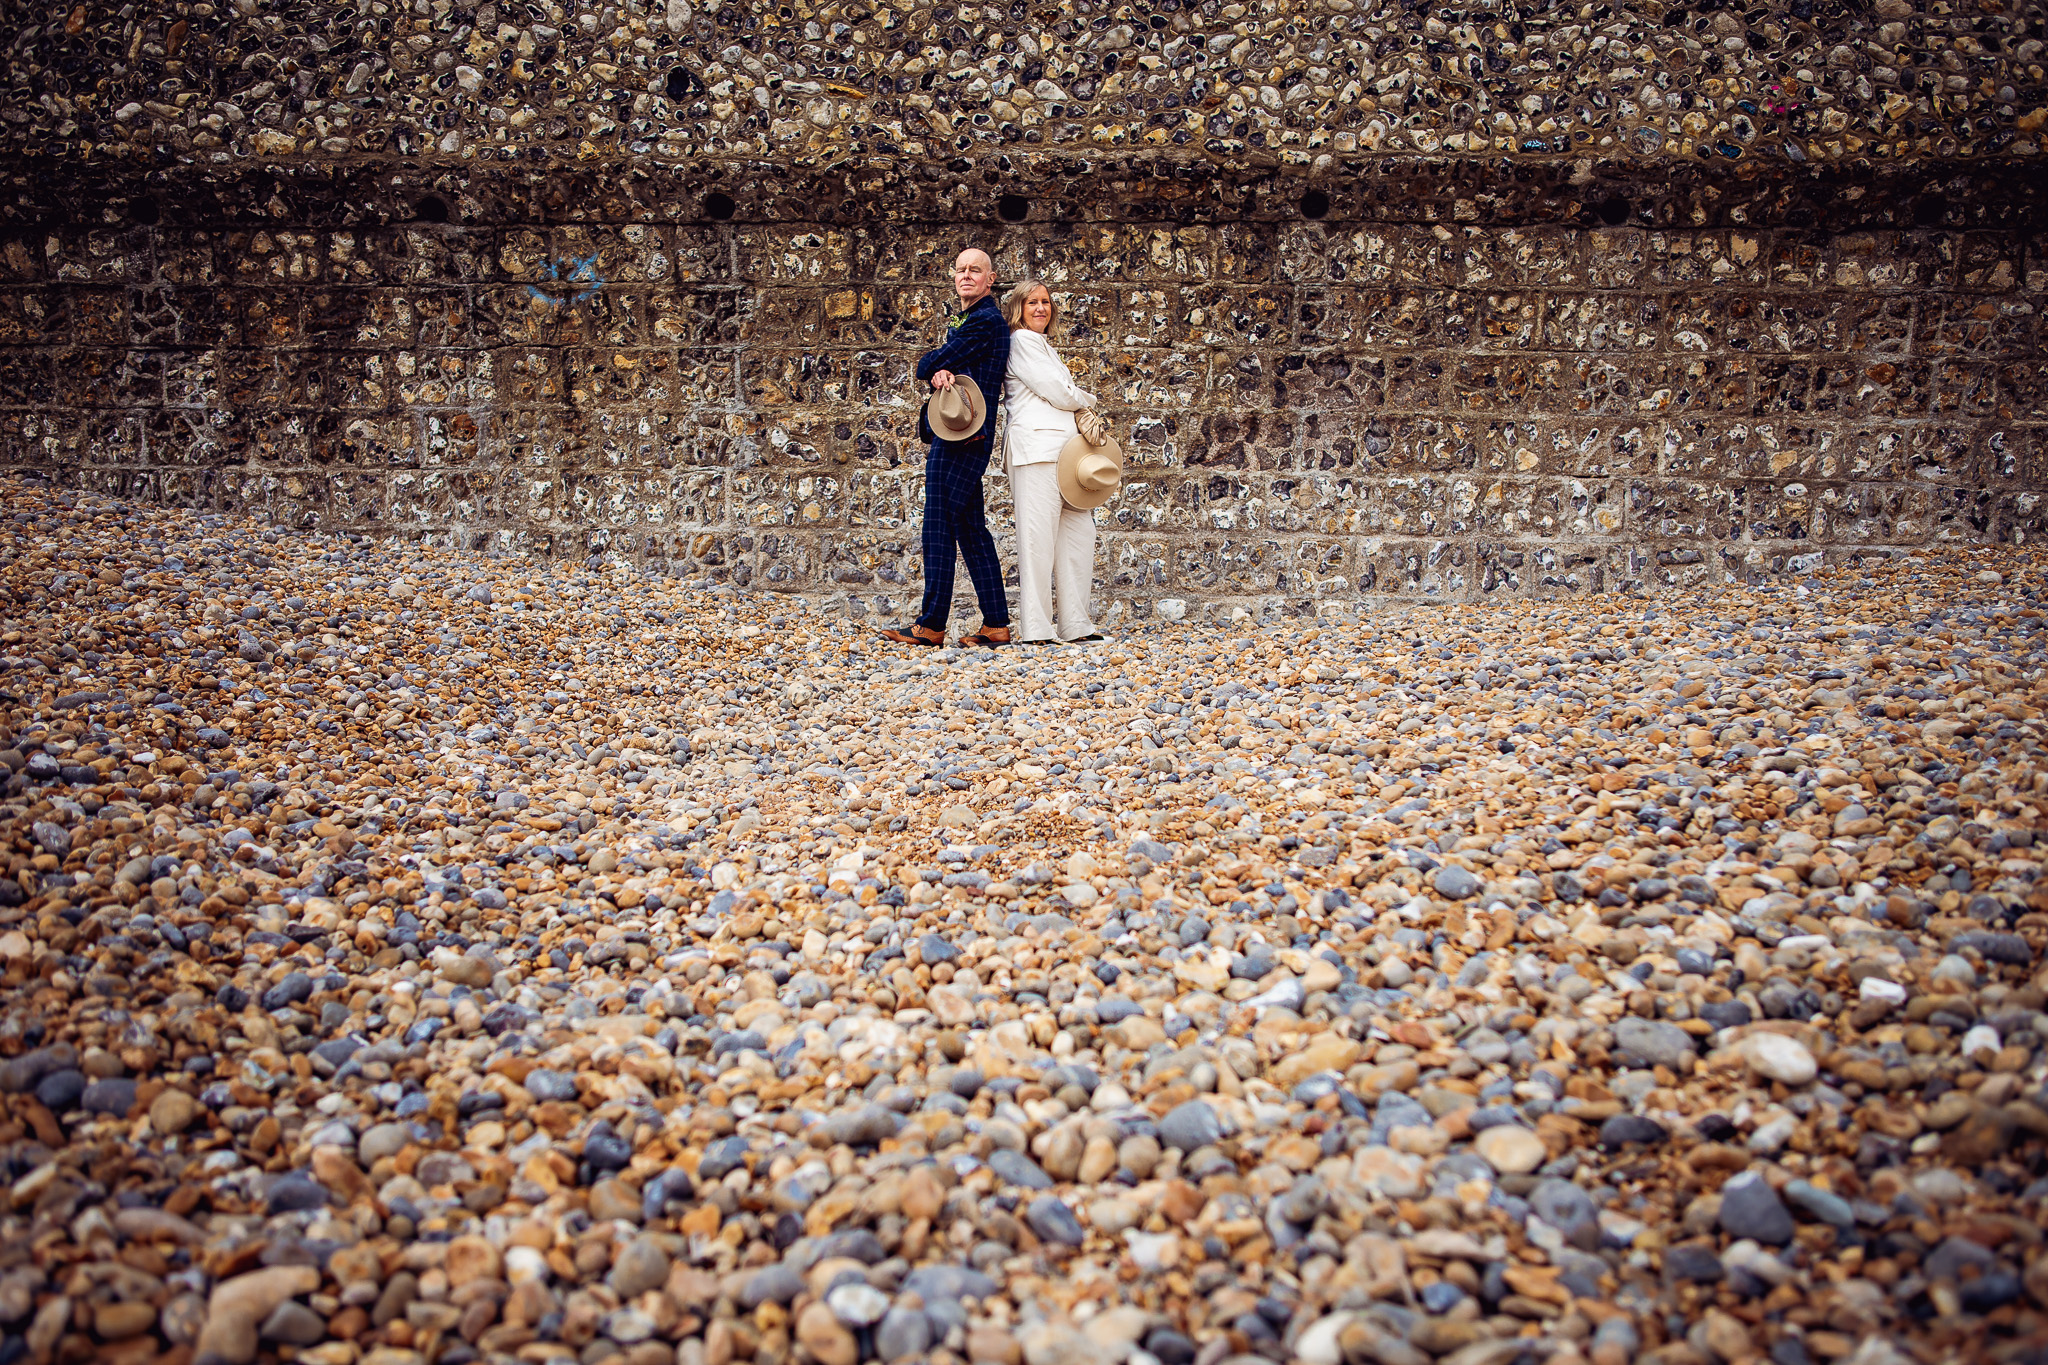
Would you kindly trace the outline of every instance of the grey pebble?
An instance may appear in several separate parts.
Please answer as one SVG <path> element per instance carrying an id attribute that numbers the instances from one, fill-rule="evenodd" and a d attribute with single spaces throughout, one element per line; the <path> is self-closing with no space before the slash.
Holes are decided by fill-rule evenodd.
<path id="1" fill-rule="evenodd" d="M 1732 1237 L 1745 1238 L 1772 1245 L 1782 1245 L 1790 1241 L 1795 1231 L 1794 1220 L 1777 1193 L 1758 1172 L 1748 1171 L 1736 1175 L 1722 1186 L 1718 1220 L 1722 1229 Z"/>

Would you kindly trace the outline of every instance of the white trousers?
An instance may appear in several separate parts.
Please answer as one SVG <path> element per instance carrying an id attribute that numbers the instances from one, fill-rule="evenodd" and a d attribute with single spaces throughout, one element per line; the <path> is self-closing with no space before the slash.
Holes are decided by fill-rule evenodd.
<path id="1" fill-rule="evenodd" d="M 1095 632 L 1088 604 L 1093 574 L 1095 531 L 1093 512 L 1066 508 L 1059 491 L 1056 462 L 1017 465 L 1009 470 L 1013 493 L 1019 567 L 1020 640 L 1078 639 Z M 1054 627 L 1051 602 L 1056 578 L 1058 591 L 1058 627 Z"/>

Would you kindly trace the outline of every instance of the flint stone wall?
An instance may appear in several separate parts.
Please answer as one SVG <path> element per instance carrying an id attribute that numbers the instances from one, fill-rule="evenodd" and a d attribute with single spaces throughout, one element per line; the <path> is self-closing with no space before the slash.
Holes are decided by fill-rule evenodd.
<path id="1" fill-rule="evenodd" d="M 2038 539 L 2048 490 L 2043 17 L 2029 5 L 1473 6 L 1467 12 L 1366 4 L 1074 6 L 321 5 L 243 0 L 138 11 L 55 6 L 14 38 L 0 130 L 0 459 L 80 487 L 319 525 L 550 554 L 627 559 L 698 577 L 825 595 L 892 617 L 915 599 L 921 474 L 910 366 L 939 333 L 953 252 L 985 245 L 1004 279 L 1050 280 L 1066 312 L 1060 345 L 1126 438 L 1128 489 L 1102 519 L 1098 605 L 1330 609 L 1386 596 L 1548 595 L 1753 578 L 1946 541 Z M 992 472 L 989 503 L 1006 541 L 1007 490 Z"/>

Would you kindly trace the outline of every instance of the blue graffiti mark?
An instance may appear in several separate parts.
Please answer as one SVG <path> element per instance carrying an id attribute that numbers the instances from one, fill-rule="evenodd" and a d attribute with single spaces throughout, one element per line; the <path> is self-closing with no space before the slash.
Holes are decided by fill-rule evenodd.
<path id="1" fill-rule="evenodd" d="M 600 291 L 607 282 L 596 270 L 597 254 L 580 259 L 566 258 L 567 272 L 563 271 L 564 260 L 557 260 L 546 265 L 546 273 L 549 280 L 557 282 L 557 288 L 545 289 L 538 285 L 528 285 L 528 291 L 533 298 L 557 307 L 562 307 L 585 301 Z M 588 286 L 580 289 L 561 288 L 563 286 Z"/>

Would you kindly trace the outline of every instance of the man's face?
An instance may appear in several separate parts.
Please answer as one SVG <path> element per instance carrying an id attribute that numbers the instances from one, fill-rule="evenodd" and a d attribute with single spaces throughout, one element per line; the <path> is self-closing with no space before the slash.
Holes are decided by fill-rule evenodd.
<path id="1" fill-rule="evenodd" d="M 991 291 L 994 279 L 993 267 L 989 257 L 980 250 L 970 249 L 959 254 L 953 265 L 954 286 L 963 308 L 970 308 Z"/>

